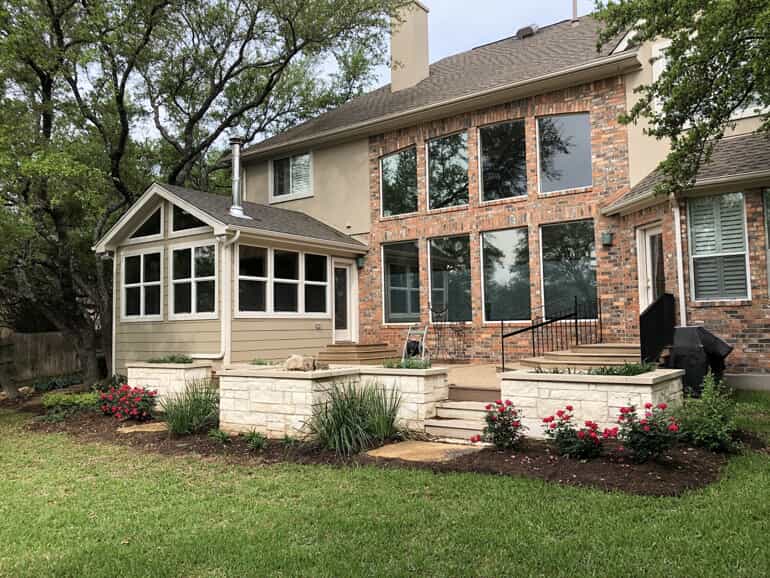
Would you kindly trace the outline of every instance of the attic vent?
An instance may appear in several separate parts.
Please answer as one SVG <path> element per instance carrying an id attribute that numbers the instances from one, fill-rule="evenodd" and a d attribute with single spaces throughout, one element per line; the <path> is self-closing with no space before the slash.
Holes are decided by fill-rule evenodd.
<path id="1" fill-rule="evenodd" d="M 516 37 L 519 39 L 523 39 L 535 35 L 539 27 L 535 24 L 531 24 L 531 25 L 520 28 L 516 33 Z"/>

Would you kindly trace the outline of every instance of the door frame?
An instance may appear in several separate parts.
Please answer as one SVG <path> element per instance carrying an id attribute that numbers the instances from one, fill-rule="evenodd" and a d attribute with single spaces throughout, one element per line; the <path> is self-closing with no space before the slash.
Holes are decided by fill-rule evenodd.
<path id="1" fill-rule="evenodd" d="M 350 337 L 350 341 L 357 344 L 359 340 L 358 279 L 358 270 L 355 261 L 351 259 L 339 258 L 332 258 L 332 284 L 332 297 L 331 301 L 332 309 L 332 322 L 331 326 L 332 334 L 332 343 L 336 343 L 344 340 L 338 340 L 335 324 L 336 303 L 335 296 L 336 291 L 334 270 L 337 268 L 347 268 L 348 272 L 347 276 L 348 280 L 348 321 Z"/>
<path id="2" fill-rule="evenodd" d="M 648 293 L 648 288 L 650 281 L 650 270 L 651 264 L 649 260 L 648 241 L 650 236 L 657 234 L 663 235 L 663 230 L 662 222 L 658 221 L 637 228 L 636 233 L 637 257 L 638 280 L 639 302 L 639 313 L 643 312 L 650 304 Z M 665 264 L 665 254 L 663 254 L 664 262 Z"/>

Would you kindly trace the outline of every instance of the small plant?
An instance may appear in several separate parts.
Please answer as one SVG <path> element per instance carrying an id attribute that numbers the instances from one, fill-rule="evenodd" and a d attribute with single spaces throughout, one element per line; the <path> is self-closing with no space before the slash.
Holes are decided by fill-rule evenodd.
<path id="1" fill-rule="evenodd" d="M 396 369 L 427 369 L 431 368 L 431 362 L 429 359 L 411 358 L 407 358 L 405 359 L 389 359 L 384 361 L 383 365 L 385 368 Z"/>
<path id="2" fill-rule="evenodd" d="M 267 360 L 259 358 L 252 360 L 251 364 L 257 366 L 269 366 L 274 365 L 274 362 Z"/>
<path id="3" fill-rule="evenodd" d="M 587 373 L 591 375 L 622 376 L 634 376 L 639 375 L 653 371 L 656 369 L 656 365 L 652 363 L 625 363 L 620 366 L 610 366 L 590 368 Z"/>
<path id="4" fill-rule="evenodd" d="M 203 432 L 218 427 L 219 419 L 219 391 L 208 378 L 203 380 L 193 380 L 187 383 L 183 392 L 175 395 L 169 396 L 160 404 L 170 432 L 176 435 L 185 435 Z"/>
<path id="5" fill-rule="evenodd" d="M 106 415 L 111 415 L 120 420 L 127 420 L 146 421 L 152 419 L 156 401 L 157 392 L 141 387 L 133 387 L 123 384 L 118 387 L 112 387 L 105 392 L 99 393 L 100 407 L 102 412 Z"/>
<path id="6" fill-rule="evenodd" d="M 551 368 L 546 368 L 538 366 L 532 371 L 537 374 L 551 374 L 555 375 L 566 374 L 576 374 L 580 371 L 573 368 L 561 368 L 557 367 Z"/>
<path id="7" fill-rule="evenodd" d="M 189 364 L 193 363 L 193 359 L 189 356 L 181 354 L 169 354 L 164 356 L 149 359 L 147 363 L 160 364 Z"/>
<path id="8" fill-rule="evenodd" d="M 725 452 L 734 450 L 736 446 L 734 436 L 738 428 L 735 420 L 736 410 L 736 402 L 731 392 L 723 381 L 716 379 L 710 371 L 704 380 L 700 399 L 693 398 L 685 400 L 684 406 L 678 413 L 678 417 L 681 424 L 684 438 L 694 445 L 704 447 L 711 451 Z"/>
<path id="9" fill-rule="evenodd" d="M 63 420 L 72 415 L 85 411 L 92 411 L 97 409 L 99 400 L 97 393 L 71 393 L 51 392 L 43 395 L 42 400 L 42 404 L 46 411 L 45 420 L 54 422 Z"/>
<path id="10" fill-rule="evenodd" d="M 293 447 L 299 444 L 299 440 L 295 437 L 294 437 L 287 434 L 282 438 L 281 442 L 284 446 L 289 447 Z"/>
<path id="11" fill-rule="evenodd" d="M 648 402 L 645 406 L 644 417 L 639 417 L 635 406 L 621 407 L 618 422 L 620 427 L 618 436 L 626 448 L 630 450 L 635 461 L 644 462 L 657 457 L 672 446 L 679 436 L 680 427 L 675 418 L 666 411 L 668 406 L 663 402 L 655 406 Z"/>
<path id="12" fill-rule="evenodd" d="M 378 384 L 372 383 L 357 386 L 352 383 L 340 384 L 335 382 L 328 391 L 328 401 L 315 406 L 308 427 L 311 437 L 324 447 L 342 456 L 348 456 L 382 443 L 398 435 L 397 415 L 400 404 L 400 397 L 397 393 L 386 390 Z"/>
<path id="13" fill-rule="evenodd" d="M 127 377 L 123 375 L 119 374 L 114 374 L 110 377 L 105 379 L 94 384 L 93 389 L 98 392 L 106 393 L 112 388 L 119 388 L 123 384 L 127 383 Z"/>
<path id="14" fill-rule="evenodd" d="M 598 423 L 589 420 L 585 421 L 583 427 L 579 428 L 573 420 L 573 406 L 568 405 L 563 409 L 558 410 L 555 415 L 544 417 L 543 421 L 546 426 L 545 436 L 555 443 L 558 452 L 562 455 L 577 459 L 591 459 L 597 457 L 601 454 L 604 440 L 617 438 L 619 427 L 607 428 L 600 432 Z"/>
<path id="15" fill-rule="evenodd" d="M 487 404 L 485 419 L 486 424 L 482 435 L 471 436 L 471 442 L 476 443 L 482 441 L 492 442 L 499 450 L 512 449 L 518 445 L 526 428 L 522 424 L 520 412 L 514 406 L 510 400 L 498 400 L 493 404 Z"/>
<path id="16" fill-rule="evenodd" d="M 211 439 L 224 446 L 231 442 L 231 438 L 229 434 L 217 428 L 213 428 L 208 433 L 208 437 Z"/>
<path id="17" fill-rule="evenodd" d="M 58 389 L 62 389 L 74 385 L 81 384 L 83 380 L 81 374 L 72 374 L 68 375 L 64 375 L 51 378 L 34 383 L 33 386 L 34 390 L 39 393 L 43 393 Z"/>
<path id="18" fill-rule="evenodd" d="M 243 435 L 248 448 L 253 451 L 261 451 L 266 447 L 267 443 L 267 439 L 265 435 L 260 432 L 256 431 L 251 431 Z"/>

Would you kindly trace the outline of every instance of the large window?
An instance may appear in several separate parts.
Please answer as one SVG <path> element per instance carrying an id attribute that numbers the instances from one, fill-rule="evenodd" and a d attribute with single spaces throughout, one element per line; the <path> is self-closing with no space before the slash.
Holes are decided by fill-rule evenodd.
<path id="1" fill-rule="evenodd" d="M 386 156 L 381 159 L 382 215 L 387 216 L 416 212 L 418 208 L 417 189 L 416 154 L 416 148 L 412 147 Z"/>
<path id="2" fill-rule="evenodd" d="M 481 145 L 482 200 L 487 201 L 523 195 L 527 193 L 525 126 L 524 120 L 517 120 L 483 127 L 479 129 Z"/>
<path id="3" fill-rule="evenodd" d="M 203 245 L 180 248 L 172 250 L 172 288 L 171 295 L 173 316 L 210 316 L 216 313 L 216 248 L 212 243 Z"/>
<path id="4" fill-rule="evenodd" d="M 538 118 L 538 139 L 540 192 L 544 193 L 591 186 L 592 182 L 591 147 L 591 131 L 589 113 L 580 113 Z"/>
<path id="5" fill-rule="evenodd" d="M 161 315 L 161 253 L 156 251 L 125 256 L 123 260 L 123 317 L 129 319 L 159 319 Z"/>
<path id="6" fill-rule="evenodd" d="M 744 209 L 744 200 L 742 192 L 688 200 L 689 223 L 693 284 L 693 295 L 696 300 L 739 299 L 748 297 L 747 260 Z"/>
<path id="7" fill-rule="evenodd" d="M 526 227 L 506 230 L 482 233 L 484 307 L 485 321 L 531 320 L 528 233 Z"/>
<path id="8" fill-rule="evenodd" d="M 581 312 L 594 310 L 597 297 L 596 272 L 596 261 L 594 227 L 592 219 L 541 226 L 543 283 L 545 314 L 547 318 L 554 318 L 572 310 L 576 297 L 579 303 Z"/>
<path id="9" fill-rule="evenodd" d="M 383 245 L 384 291 L 385 323 L 399 323 L 416 322 L 420 320 L 420 290 L 419 267 L 419 250 L 417 241 L 406 242 Z"/>
<path id="10" fill-rule="evenodd" d="M 470 254 L 470 236 L 456 236 L 431 239 L 429 243 L 430 247 L 431 309 L 433 321 L 463 322 L 472 320 Z"/>
<path id="11" fill-rule="evenodd" d="M 300 155 L 274 160 L 272 164 L 273 174 L 272 194 L 273 200 L 288 200 L 292 198 L 300 198 L 312 195 L 312 183 L 311 156 L 308 152 Z"/>
<path id="12" fill-rule="evenodd" d="M 468 204 L 469 199 L 468 188 L 468 174 L 467 133 L 463 132 L 429 141 L 427 145 L 428 157 L 428 169 L 429 209 L 435 209 Z"/>
<path id="13" fill-rule="evenodd" d="M 320 255 L 260 247 L 240 245 L 238 251 L 238 311 L 247 314 L 317 314 L 326 315 L 329 309 L 328 305 L 329 283 L 328 257 Z"/>

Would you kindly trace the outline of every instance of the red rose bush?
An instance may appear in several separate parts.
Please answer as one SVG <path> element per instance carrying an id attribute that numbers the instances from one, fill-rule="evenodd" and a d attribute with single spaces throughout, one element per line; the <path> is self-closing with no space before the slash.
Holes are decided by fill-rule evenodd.
<path id="1" fill-rule="evenodd" d="M 522 416 L 520 411 L 516 409 L 510 400 L 498 400 L 494 403 L 486 405 L 485 426 L 483 434 L 470 437 L 470 441 L 474 443 L 484 441 L 492 443 L 500 450 L 511 449 L 517 446 L 521 440 L 525 428 L 521 420 Z"/>
<path id="2" fill-rule="evenodd" d="M 598 424 L 590 420 L 585 421 L 583 426 L 579 427 L 575 422 L 573 412 L 573 406 L 568 405 L 563 409 L 559 409 L 556 414 L 542 418 L 545 425 L 545 436 L 553 442 L 560 454 L 571 458 L 582 459 L 589 459 L 597 457 L 601 454 L 604 440 L 617 438 L 619 428 L 606 428 L 601 432 Z"/>
<path id="3" fill-rule="evenodd" d="M 125 420 L 146 421 L 152 419 L 156 400 L 157 392 L 141 387 L 134 387 L 124 384 L 117 387 L 110 387 L 107 391 L 100 394 L 101 411 L 106 415 L 111 415 L 121 421 Z"/>
<path id="4" fill-rule="evenodd" d="M 619 438 L 631 453 L 634 460 L 638 462 L 644 462 L 652 458 L 657 457 L 672 446 L 679 437 L 680 426 L 675 417 L 670 414 L 665 403 L 661 403 L 656 406 L 648 402 L 645 406 L 644 414 L 640 416 L 635 406 L 622 407 L 618 418 L 619 428 Z"/>

